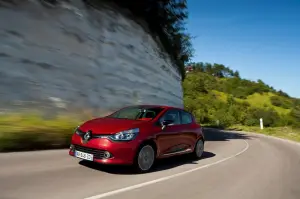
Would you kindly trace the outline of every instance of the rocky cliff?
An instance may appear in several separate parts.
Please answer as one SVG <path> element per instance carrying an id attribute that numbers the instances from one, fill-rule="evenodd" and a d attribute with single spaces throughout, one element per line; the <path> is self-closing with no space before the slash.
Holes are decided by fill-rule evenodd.
<path id="1" fill-rule="evenodd" d="M 0 8 L 0 110 L 19 110 L 25 108 L 53 111 L 58 110 L 84 110 L 82 109 L 109 111 L 126 105 L 142 103 L 151 104 L 162 104 L 183 107 L 182 97 L 181 76 L 167 54 L 163 53 L 155 37 L 150 35 L 145 27 L 127 15 L 125 11 L 109 5 L 99 9 L 95 9 L 87 6 L 80 0 L 73 0 L 54 7 L 44 6 L 39 0 L 22 1 L 14 5 L 5 3 L 1 0 Z"/>

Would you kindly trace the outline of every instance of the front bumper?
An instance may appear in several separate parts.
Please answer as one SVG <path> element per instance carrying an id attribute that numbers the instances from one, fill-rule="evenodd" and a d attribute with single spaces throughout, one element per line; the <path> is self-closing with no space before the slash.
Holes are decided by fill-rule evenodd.
<path id="1" fill-rule="evenodd" d="M 129 165 L 133 164 L 136 152 L 136 150 L 139 146 L 139 142 L 135 140 L 127 142 L 114 142 L 106 138 L 95 138 L 91 140 L 85 144 L 82 141 L 81 137 L 75 134 L 74 134 L 72 138 L 69 154 L 70 155 L 75 157 L 75 150 L 80 151 L 86 153 L 93 154 L 93 161 L 99 163 L 103 164 L 122 165 Z M 107 154 L 111 154 L 111 157 L 108 157 Z"/>

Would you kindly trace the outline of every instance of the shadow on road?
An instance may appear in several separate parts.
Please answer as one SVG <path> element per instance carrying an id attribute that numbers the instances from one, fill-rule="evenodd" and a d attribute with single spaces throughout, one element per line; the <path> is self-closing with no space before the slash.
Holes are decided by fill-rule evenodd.
<path id="1" fill-rule="evenodd" d="M 233 139 L 251 139 L 251 136 L 241 133 L 236 132 L 232 132 L 224 130 L 209 128 L 204 128 L 204 134 L 207 142 L 222 141 L 229 141 Z M 180 156 L 172 157 L 164 159 L 158 160 L 155 165 L 155 166 L 152 171 L 153 172 L 154 172 L 171 169 L 185 164 L 197 164 L 197 160 L 195 160 L 189 155 L 182 155 Z M 121 166 L 103 165 L 92 162 L 86 161 L 80 161 L 79 164 L 88 168 L 105 172 L 112 174 L 116 174 L 131 175 L 136 174 L 132 169 L 132 167 L 128 166 Z M 217 155 L 211 152 L 205 151 L 201 159 L 205 159 L 213 157 Z"/>
<path id="2" fill-rule="evenodd" d="M 234 132 L 220 129 L 208 128 L 204 128 L 204 134 L 207 142 L 208 141 L 229 141 L 235 139 L 245 139 L 247 140 L 252 138 L 253 137 L 244 133 L 238 132 Z"/>
<path id="3" fill-rule="evenodd" d="M 151 172 L 157 172 L 159 171 L 171 169 L 185 164 L 197 164 L 197 160 L 193 159 L 190 155 L 179 155 L 181 156 L 172 157 L 164 159 L 157 160 L 156 164 L 155 165 Z M 92 162 L 86 161 L 85 162 L 84 160 L 79 162 L 80 165 L 87 167 L 91 169 L 98 170 L 104 172 L 106 172 L 111 174 L 115 174 L 132 175 L 137 173 L 129 166 L 108 165 L 103 165 Z M 201 159 L 205 159 L 210 158 L 215 156 L 215 154 L 210 152 L 205 151 Z"/>
<path id="4" fill-rule="evenodd" d="M 189 155 L 180 155 L 182 156 L 173 157 L 159 160 L 156 164 L 156 166 L 153 170 L 153 172 L 158 171 L 166 170 L 180 166 L 186 164 L 199 164 L 196 162 L 200 159 L 196 160 L 195 160 Z M 214 157 L 217 154 L 211 153 L 213 152 L 204 151 L 202 158 L 199 160 L 204 159 L 206 159 Z"/>

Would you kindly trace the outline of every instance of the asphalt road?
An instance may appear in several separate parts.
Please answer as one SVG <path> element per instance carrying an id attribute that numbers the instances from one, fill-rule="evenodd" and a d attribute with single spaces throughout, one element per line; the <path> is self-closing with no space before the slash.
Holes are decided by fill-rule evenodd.
<path id="1" fill-rule="evenodd" d="M 290 143 L 270 138 L 261 137 L 257 135 L 249 135 L 238 133 L 213 131 L 209 130 L 205 132 L 207 137 L 206 150 L 203 159 L 194 162 L 186 156 L 178 157 L 158 162 L 155 170 L 147 174 L 132 174 L 129 168 L 123 167 L 105 167 L 92 164 L 87 164 L 69 156 L 65 150 L 0 154 L 0 199 L 96 199 L 100 198 L 115 199 L 132 199 L 136 198 L 151 199 L 181 199 L 185 198 L 192 199 L 269 199 L 300 199 L 300 145 Z"/>

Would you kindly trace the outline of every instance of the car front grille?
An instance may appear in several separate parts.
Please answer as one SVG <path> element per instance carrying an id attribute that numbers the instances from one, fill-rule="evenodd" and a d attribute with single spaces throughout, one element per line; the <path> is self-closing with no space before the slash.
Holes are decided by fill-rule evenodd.
<path id="1" fill-rule="evenodd" d="M 104 159 L 104 154 L 105 150 L 101 150 L 92 148 L 85 147 L 78 145 L 74 145 L 74 149 L 78 151 L 80 151 L 86 153 L 93 154 L 94 158 L 97 159 Z"/>

